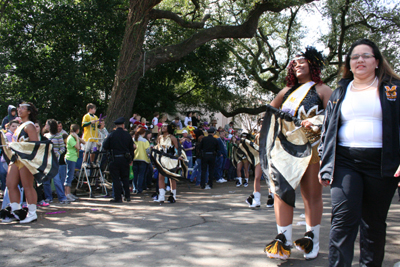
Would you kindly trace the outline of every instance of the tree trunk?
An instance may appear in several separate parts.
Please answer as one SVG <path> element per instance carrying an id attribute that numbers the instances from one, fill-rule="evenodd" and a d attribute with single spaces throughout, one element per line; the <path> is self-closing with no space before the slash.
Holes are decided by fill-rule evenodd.
<path id="1" fill-rule="evenodd" d="M 127 23 L 125 30 L 124 37 L 114 83 L 107 113 L 106 127 L 110 130 L 113 126 L 113 121 L 117 118 L 122 116 L 128 119 L 131 115 L 138 87 L 144 68 L 144 61 L 142 49 L 146 30 L 150 18 L 155 19 L 164 17 L 175 21 L 182 24 L 181 20 L 169 12 L 163 12 L 159 11 L 151 13 L 154 6 L 164 0 L 131 0 Z M 178 44 L 161 47 L 154 49 L 146 54 L 146 63 L 145 70 L 156 67 L 161 64 L 178 60 L 200 46 L 211 40 L 227 38 L 252 38 L 256 32 L 260 16 L 266 11 L 279 12 L 288 7 L 311 2 L 316 0 L 311 0 L 293 1 L 280 1 L 273 3 L 266 1 L 254 5 L 247 18 L 243 24 L 234 26 L 217 26 L 199 31 L 195 33 L 189 38 Z M 200 28 L 199 23 L 188 23 L 184 22 L 185 27 L 194 28 Z M 202 23 L 208 18 L 206 15 Z"/>
<path id="2" fill-rule="evenodd" d="M 131 0 L 129 12 L 119 59 L 113 87 L 107 113 L 106 128 L 111 130 L 114 126 L 113 121 L 120 117 L 125 117 L 127 123 L 131 115 L 139 83 L 143 73 L 143 51 L 142 51 L 145 33 L 149 19 L 149 13 L 153 7 L 163 0 Z"/>

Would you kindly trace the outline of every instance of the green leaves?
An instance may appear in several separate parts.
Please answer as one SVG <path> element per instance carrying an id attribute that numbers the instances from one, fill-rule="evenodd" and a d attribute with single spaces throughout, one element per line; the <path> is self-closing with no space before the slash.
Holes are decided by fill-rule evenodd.
<path id="1" fill-rule="evenodd" d="M 21 1 L 11 0 L 2 22 L 2 26 L 0 30 L 0 49 L 5 52 L 0 54 L 0 72 L 2 76 L 1 104 L 0 111 L 3 115 L 8 104 L 15 104 L 20 99 L 31 101 L 41 107 L 40 116 L 43 120 L 50 118 L 55 118 L 62 121 L 76 123 L 80 121 L 82 114 L 86 113 L 85 107 L 87 103 L 92 102 L 97 103 L 99 112 L 105 113 L 109 94 L 112 87 L 120 45 L 123 35 L 127 11 L 118 9 L 124 5 L 123 0 L 71 1 L 66 0 L 62 1 L 48 0 L 35 1 L 29 0 Z"/>

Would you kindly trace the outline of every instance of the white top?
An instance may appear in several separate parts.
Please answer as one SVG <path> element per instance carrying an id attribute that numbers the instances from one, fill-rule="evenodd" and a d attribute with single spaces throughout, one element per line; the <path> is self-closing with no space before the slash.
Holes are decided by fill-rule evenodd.
<path id="1" fill-rule="evenodd" d="M 152 125 L 156 126 L 158 123 L 158 118 L 156 117 L 154 117 L 152 121 Z"/>
<path id="2" fill-rule="evenodd" d="M 188 126 L 188 122 L 191 121 L 192 121 L 192 117 L 185 117 L 184 124 L 186 126 Z"/>
<path id="3" fill-rule="evenodd" d="M 346 95 L 341 107 L 341 124 L 338 136 L 338 145 L 346 147 L 379 148 L 382 148 L 382 110 L 379 96 L 377 90 L 352 91 L 351 89 L 352 81 L 347 88 Z"/>

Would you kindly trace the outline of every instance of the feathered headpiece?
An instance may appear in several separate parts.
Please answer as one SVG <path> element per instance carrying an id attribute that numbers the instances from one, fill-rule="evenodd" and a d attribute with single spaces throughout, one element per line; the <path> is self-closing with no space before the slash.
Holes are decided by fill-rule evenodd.
<path id="1" fill-rule="evenodd" d="M 322 54 L 322 52 L 318 51 L 315 47 L 311 46 L 307 46 L 305 52 L 301 52 L 300 55 L 307 59 L 311 64 L 317 66 L 322 70 L 325 65 L 325 58 Z"/>

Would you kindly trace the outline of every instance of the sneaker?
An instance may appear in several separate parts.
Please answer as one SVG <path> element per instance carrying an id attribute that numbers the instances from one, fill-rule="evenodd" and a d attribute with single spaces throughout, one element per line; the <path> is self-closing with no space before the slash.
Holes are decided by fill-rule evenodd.
<path id="1" fill-rule="evenodd" d="M 248 182 L 245 180 L 243 184 L 244 187 L 248 187 Z"/>
<path id="2" fill-rule="evenodd" d="M 14 221 L 18 221 L 18 219 L 13 216 L 11 217 L 6 217 L 3 219 L 2 220 L 3 223 L 10 223 Z"/>
<path id="3" fill-rule="evenodd" d="M 54 200 L 45 199 L 44 201 L 47 203 L 52 203 L 53 201 Z"/>
<path id="4" fill-rule="evenodd" d="M 25 219 L 20 221 L 21 224 L 29 223 L 32 222 L 37 221 L 37 216 L 36 212 L 32 213 L 34 214 L 28 213 L 28 215 Z"/>
<path id="5" fill-rule="evenodd" d="M 225 179 L 221 178 L 217 180 L 216 183 L 224 183 L 223 179 L 224 180 Z"/>
<path id="6" fill-rule="evenodd" d="M 66 196 L 66 197 L 69 202 L 73 202 L 77 200 L 73 197 L 71 196 L 73 195 L 69 194 L 67 195 Z"/>
<path id="7" fill-rule="evenodd" d="M 73 195 L 72 193 L 70 194 L 69 195 L 76 200 L 77 200 L 80 198 L 75 195 Z"/>
<path id="8" fill-rule="evenodd" d="M 273 199 L 272 195 L 268 195 L 267 205 L 265 205 L 269 208 L 275 207 L 274 206 L 274 197 Z"/>
<path id="9" fill-rule="evenodd" d="M 207 190 L 213 189 L 208 185 L 206 185 L 204 189 Z"/>
<path id="10" fill-rule="evenodd" d="M 43 200 L 39 202 L 38 201 L 37 206 L 41 207 L 45 207 L 50 206 L 50 204 Z"/>
<path id="11" fill-rule="evenodd" d="M 70 201 L 67 200 L 69 199 L 63 201 L 59 201 L 59 204 L 65 205 L 70 204 Z"/>
<path id="12" fill-rule="evenodd" d="M 242 186 L 242 182 L 238 180 L 237 179 L 236 186 L 237 187 L 238 187 Z"/>

